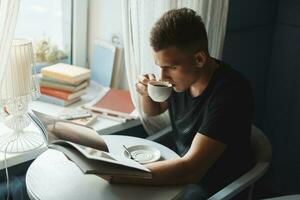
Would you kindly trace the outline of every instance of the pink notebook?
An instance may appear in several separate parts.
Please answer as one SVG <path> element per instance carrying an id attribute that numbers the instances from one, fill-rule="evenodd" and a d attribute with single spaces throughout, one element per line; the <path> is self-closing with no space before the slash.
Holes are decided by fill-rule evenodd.
<path id="1" fill-rule="evenodd" d="M 131 114 L 135 109 L 135 108 L 131 99 L 131 97 L 129 91 L 120 89 L 110 89 L 106 94 L 106 95 L 101 98 L 98 102 L 91 107 L 92 110 L 113 115 L 115 115 L 126 118 L 133 118 Z"/>

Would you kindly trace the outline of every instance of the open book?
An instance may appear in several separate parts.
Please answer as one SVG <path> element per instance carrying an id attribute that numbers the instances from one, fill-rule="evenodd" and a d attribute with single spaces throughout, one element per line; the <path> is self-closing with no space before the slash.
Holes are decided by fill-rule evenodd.
<path id="1" fill-rule="evenodd" d="M 106 175 L 128 177 L 146 178 L 151 180 L 152 176 L 150 170 L 135 161 L 125 157 L 125 156 L 113 154 L 108 152 L 108 147 L 103 139 L 97 132 L 90 128 L 70 122 L 66 120 L 59 119 L 36 111 L 32 111 L 34 112 L 29 114 L 33 121 L 40 129 L 43 134 L 45 139 L 48 143 L 48 147 L 62 152 L 81 169 L 83 173 L 87 174 Z"/>

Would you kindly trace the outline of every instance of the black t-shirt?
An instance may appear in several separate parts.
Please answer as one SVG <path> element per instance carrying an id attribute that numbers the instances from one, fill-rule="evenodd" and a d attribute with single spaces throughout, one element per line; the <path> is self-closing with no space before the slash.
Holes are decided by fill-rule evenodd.
<path id="1" fill-rule="evenodd" d="M 225 144 L 226 148 L 219 159 L 211 166 L 205 176 L 200 180 L 199 184 L 209 193 L 213 193 L 223 187 L 242 174 L 251 167 L 250 146 L 250 135 L 253 110 L 253 98 L 250 85 L 246 79 L 238 72 L 226 64 L 218 61 L 220 66 L 214 72 L 208 85 L 200 96 L 194 97 L 190 95 L 188 90 L 181 92 L 177 92 L 173 91 L 169 99 L 169 113 L 173 130 L 172 134 L 179 154 L 184 155 L 189 149 L 195 134 L 200 133 Z"/>

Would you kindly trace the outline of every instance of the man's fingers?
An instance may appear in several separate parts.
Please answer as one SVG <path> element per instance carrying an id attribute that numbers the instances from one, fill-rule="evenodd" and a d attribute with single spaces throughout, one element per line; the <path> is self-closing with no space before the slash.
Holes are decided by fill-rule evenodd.
<path id="1" fill-rule="evenodd" d="M 144 84 L 146 85 L 148 82 L 148 77 L 147 77 L 144 75 L 140 75 L 138 78 L 139 83 Z"/>
<path id="2" fill-rule="evenodd" d="M 147 88 L 147 86 L 139 82 L 140 83 L 136 83 L 136 89 L 137 89 L 141 91 L 148 89 Z"/>
<path id="3" fill-rule="evenodd" d="M 139 94 L 144 95 L 148 94 L 147 93 L 147 86 L 141 83 L 136 83 L 136 90 Z"/>
<path id="4" fill-rule="evenodd" d="M 146 75 L 141 75 L 138 77 L 138 81 L 143 84 L 146 85 L 148 84 L 149 80 L 153 80 L 154 79 L 155 81 L 155 75 L 153 74 L 144 74 Z"/>
<path id="5" fill-rule="evenodd" d="M 148 74 L 149 81 L 150 80 L 155 80 L 155 75 L 153 74 Z"/>
<path id="6" fill-rule="evenodd" d="M 155 80 L 155 75 L 153 74 L 143 74 L 145 75 L 141 75 L 138 77 L 138 81 L 135 86 L 136 86 L 136 90 L 140 95 L 144 96 L 148 96 L 147 87 L 149 81 L 151 80 Z"/>

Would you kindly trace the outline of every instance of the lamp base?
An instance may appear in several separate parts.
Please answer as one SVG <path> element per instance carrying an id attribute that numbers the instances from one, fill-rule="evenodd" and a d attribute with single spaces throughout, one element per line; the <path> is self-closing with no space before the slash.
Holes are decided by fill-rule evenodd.
<path id="1" fill-rule="evenodd" d="M 4 121 L 5 125 L 11 129 L 15 130 L 17 132 L 22 132 L 23 129 L 27 127 L 31 124 L 31 121 L 27 114 L 20 114 L 18 115 L 10 115 L 6 117 Z"/>
<path id="2" fill-rule="evenodd" d="M 0 136 L 0 151 L 2 152 L 13 153 L 17 153 L 26 152 L 40 147 L 44 142 L 44 141 L 41 135 L 36 132 L 30 131 L 16 131 L 12 130 Z"/>

